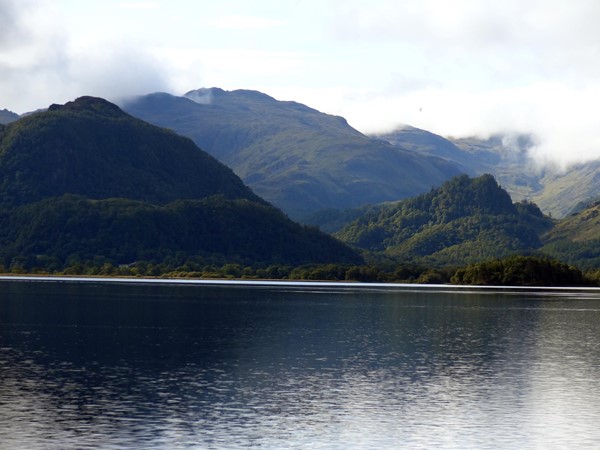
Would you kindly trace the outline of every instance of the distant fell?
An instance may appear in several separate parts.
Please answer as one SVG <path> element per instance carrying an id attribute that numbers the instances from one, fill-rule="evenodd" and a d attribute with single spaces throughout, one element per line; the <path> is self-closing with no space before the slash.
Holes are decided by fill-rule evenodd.
<path id="1" fill-rule="evenodd" d="M 190 137 L 202 148 L 230 167 L 259 195 L 282 209 L 293 218 L 302 218 L 321 209 L 353 207 L 410 197 L 428 190 L 463 172 L 458 165 L 442 158 L 419 154 L 381 140 L 371 138 L 350 127 L 342 117 L 325 114 L 297 102 L 277 100 L 263 93 L 246 90 L 226 91 L 216 88 L 191 91 L 182 97 L 159 93 L 139 97 L 125 104 L 124 109 L 135 116 Z"/>
<path id="2" fill-rule="evenodd" d="M 11 122 L 13 122 L 19 119 L 19 115 L 13 112 L 6 109 L 2 109 L 4 110 L 0 110 L 0 124 L 7 124 Z"/>
<path id="3" fill-rule="evenodd" d="M 600 202 L 596 201 L 584 207 L 580 207 L 577 211 L 570 214 L 558 222 L 555 227 L 543 235 L 544 246 L 543 250 L 546 254 L 585 269 L 598 269 L 600 265 Z"/>
<path id="4" fill-rule="evenodd" d="M 585 205 L 600 195 L 600 160 L 574 164 L 565 169 L 547 162 L 536 161 L 534 149 L 538 143 L 533 135 L 513 133 L 496 134 L 483 138 L 479 137 L 445 138 L 421 129 L 408 126 L 403 126 L 391 132 L 374 136 L 420 154 L 440 157 L 461 167 L 464 172 L 472 176 L 476 176 L 488 173 L 493 175 L 515 201 L 526 200 L 534 202 L 545 212 L 557 218 L 562 218 L 578 205 Z"/>

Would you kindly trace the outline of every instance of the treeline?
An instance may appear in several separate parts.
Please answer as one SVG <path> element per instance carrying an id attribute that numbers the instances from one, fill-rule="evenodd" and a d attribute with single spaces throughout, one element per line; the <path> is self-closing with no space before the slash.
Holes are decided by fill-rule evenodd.
<path id="1" fill-rule="evenodd" d="M 519 286 L 600 286 L 600 271 L 583 272 L 578 268 L 554 259 L 541 256 L 513 256 L 503 259 L 495 259 L 458 268 L 432 268 L 414 264 L 401 264 L 392 266 L 388 264 L 376 265 L 313 264 L 297 266 L 273 264 L 267 265 L 249 265 L 203 260 L 198 258 L 186 259 L 184 255 L 179 254 L 161 261 L 138 261 L 134 263 L 116 265 L 106 259 L 98 257 L 94 260 L 76 261 L 65 267 L 60 267 L 58 261 L 46 258 L 27 259 L 15 258 L 9 266 L 0 265 L 0 272 L 19 274 L 29 273 L 34 274 L 147 277 L 182 278 L 202 278 L 277 280 L 337 281 L 396 283 Z"/>
<path id="2" fill-rule="evenodd" d="M 246 266 L 273 263 L 297 266 L 308 263 L 332 263 L 360 264 L 363 260 L 358 254 L 332 237 L 312 228 L 302 226 L 291 221 L 275 208 L 243 199 L 229 200 L 222 196 L 214 196 L 199 200 L 181 200 L 161 206 L 128 199 L 91 200 L 74 194 L 46 199 L 8 211 L 0 210 L 0 263 L 9 269 L 15 264 L 19 264 L 29 271 L 38 267 L 60 270 L 78 263 L 97 267 L 107 263 L 120 266 L 139 261 L 151 261 L 164 263 L 165 267 L 176 268 L 188 261 L 222 265 L 231 261 Z"/>
<path id="3" fill-rule="evenodd" d="M 19 274 L 54 275 L 115 276 L 138 277 L 243 279 L 271 280 L 341 281 L 372 282 L 423 283 L 449 283 L 455 269 L 433 269 L 411 264 L 404 264 L 392 268 L 373 265 L 313 264 L 293 266 L 283 264 L 245 265 L 241 263 L 224 263 L 218 258 L 201 259 L 196 257 L 187 259 L 179 253 L 162 261 L 139 261 L 129 264 L 116 264 L 102 257 L 97 257 L 92 260 L 74 261 L 63 267 L 57 259 L 39 256 L 35 258 L 14 257 L 7 265 L 0 264 L 0 273 Z"/>
<path id="4" fill-rule="evenodd" d="M 544 257 L 519 255 L 500 260 L 498 259 L 470 265 L 464 268 L 458 269 L 451 279 L 452 284 L 510 286 L 572 286 L 592 284 L 594 282 L 591 276 L 586 277 L 579 269 L 557 260 Z"/>
<path id="5" fill-rule="evenodd" d="M 525 201 L 513 204 L 507 192 L 500 187 L 490 174 L 473 179 L 465 175 L 455 178 L 426 194 L 398 202 L 373 207 L 345 228 L 334 234 L 342 241 L 367 251 L 380 253 L 404 261 L 413 261 L 424 266 L 461 266 L 497 257 L 503 258 L 515 254 L 525 254 L 541 248 L 540 234 L 553 227 L 553 221 L 543 215 L 536 205 Z"/>

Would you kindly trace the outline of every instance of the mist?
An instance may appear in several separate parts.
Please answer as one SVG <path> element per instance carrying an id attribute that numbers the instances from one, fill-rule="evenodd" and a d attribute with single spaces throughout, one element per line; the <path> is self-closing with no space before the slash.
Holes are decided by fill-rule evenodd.
<path id="1" fill-rule="evenodd" d="M 211 85 L 225 89 L 256 89 L 281 100 L 293 100 L 330 114 L 344 116 L 353 127 L 364 133 L 380 133 L 407 124 L 445 136 L 457 137 L 526 134 L 535 136 L 536 145 L 528 151 L 538 166 L 552 164 L 565 170 L 572 164 L 600 158 L 600 117 L 594 105 L 600 104 L 600 35 L 600 3 L 589 0 L 524 2 L 517 0 L 490 2 L 423 0 L 377 0 L 368 4 L 358 0 L 322 2 L 311 0 L 277 8 L 246 2 L 198 6 L 195 2 L 187 2 L 185 12 L 166 1 L 55 2 L 48 0 L 0 0 L 0 107 L 22 113 L 90 94 L 114 101 L 159 91 L 179 94 Z M 200 96 L 195 101 L 211 101 Z"/>
<path id="2" fill-rule="evenodd" d="M 1 107 L 9 109 L 20 114 L 48 106 L 53 103 L 64 103 L 82 95 L 100 96 L 114 102 L 130 96 L 171 89 L 168 78 L 157 58 L 140 43 L 116 38 L 96 37 L 81 39 L 69 35 L 63 26 L 60 13 L 51 2 L 0 0 L 0 95 Z"/>

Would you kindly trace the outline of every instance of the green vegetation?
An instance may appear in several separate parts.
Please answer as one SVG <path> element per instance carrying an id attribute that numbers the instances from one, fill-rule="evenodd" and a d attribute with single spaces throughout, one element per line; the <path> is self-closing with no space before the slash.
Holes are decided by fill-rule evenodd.
<path id="1" fill-rule="evenodd" d="M 371 265 L 317 264 L 294 265 L 266 264 L 250 264 L 218 261 L 199 257 L 189 257 L 180 252 L 158 261 L 138 261 L 128 264 L 116 265 L 104 258 L 97 257 L 93 260 L 72 260 L 68 266 L 62 267 L 51 259 L 38 257 L 34 259 L 15 258 L 10 267 L 0 267 L 3 272 L 44 274 L 184 278 L 254 279 L 363 282 L 476 285 L 507 286 L 600 286 L 600 272 L 590 272 L 583 274 L 579 269 L 556 260 L 538 256 L 512 256 L 501 260 L 495 259 L 469 265 L 458 269 L 450 267 L 434 269 L 412 264 L 402 264 L 391 267 Z"/>
<path id="2" fill-rule="evenodd" d="M 550 230 L 542 236 L 544 243 L 542 251 L 546 254 L 587 270 L 592 270 L 600 268 L 600 203 L 595 202 L 561 220 Z"/>
<path id="3" fill-rule="evenodd" d="M 416 153 L 366 136 L 349 126 L 343 118 L 325 114 L 295 102 L 282 102 L 255 91 L 239 90 L 228 92 L 214 88 L 190 92 L 184 97 L 176 97 L 166 94 L 153 94 L 142 97 L 124 106 L 130 114 L 189 137 L 199 146 L 233 169 L 255 192 L 295 219 L 300 219 L 321 209 L 354 207 L 405 198 L 427 191 L 432 185 L 436 186 L 462 172 L 456 165 L 445 160 Z"/>
<path id="4" fill-rule="evenodd" d="M 474 137 L 446 139 L 424 130 L 406 126 L 389 133 L 375 137 L 416 152 L 422 155 L 435 156 L 456 164 L 466 173 L 473 177 L 490 172 L 516 201 L 527 199 L 534 202 L 546 213 L 556 218 L 563 218 L 579 203 L 587 203 L 600 195 L 600 183 L 598 183 L 597 174 L 600 167 L 600 161 L 596 160 L 569 166 L 568 170 L 549 164 L 542 166 L 536 162 L 531 150 L 536 146 L 535 137 L 524 134 L 493 135 L 486 139 Z"/>
<path id="5" fill-rule="evenodd" d="M 419 264 L 434 267 L 452 265 L 456 266 L 519 253 L 530 252 L 542 246 L 538 235 L 553 226 L 551 219 L 545 217 L 534 204 L 526 202 L 513 204 L 508 194 L 500 188 L 491 175 L 485 175 L 475 179 L 462 175 L 449 181 L 439 188 L 414 198 L 369 209 L 364 215 L 336 234 L 341 240 L 362 249 L 374 252 L 380 252 L 399 261 L 413 261 Z"/>
<path id="6" fill-rule="evenodd" d="M 589 284 L 579 269 L 561 262 L 544 257 L 524 256 L 514 256 L 501 260 L 493 260 L 470 265 L 465 268 L 459 269 L 451 279 L 452 284 L 510 286 L 575 286 Z"/>
<path id="7" fill-rule="evenodd" d="M 216 159 L 200 150 L 191 140 L 136 119 L 102 99 L 84 97 L 63 106 L 52 105 L 48 111 L 36 113 L 0 127 L 0 272 L 105 275 L 250 278 L 387 282 L 519 285 L 567 285 L 598 284 L 600 277 L 600 204 L 593 203 L 558 222 L 544 215 L 534 203 L 523 201 L 515 203 L 490 174 L 475 178 L 459 175 L 434 190 L 405 200 L 345 210 L 323 210 L 311 218 L 357 250 L 314 228 L 297 224 L 246 187 L 240 178 Z M 237 127 L 242 103 L 253 119 L 235 132 L 208 134 L 233 159 L 248 165 L 243 168 L 258 181 L 267 170 L 280 174 L 269 182 L 286 189 L 290 167 L 303 190 L 295 200 L 302 202 L 308 192 L 316 199 L 323 199 L 322 191 L 307 181 L 314 173 L 311 164 L 325 171 L 337 164 L 371 177 L 370 164 L 398 167 L 406 162 L 395 149 L 380 143 L 388 156 L 362 160 L 362 136 L 339 119 L 291 102 L 278 102 L 259 93 L 211 91 L 213 108 L 223 108 Z M 299 160 L 285 143 L 291 122 L 297 136 L 303 135 L 306 153 Z M 265 159 L 254 159 L 259 143 L 278 147 Z M 340 196 L 353 196 L 348 186 L 341 188 L 334 176 L 327 181 Z M 197 102 L 168 96 L 177 112 L 183 100 L 196 115 Z M 452 159 L 460 148 L 441 144 L 437 151 Z M 435 138 L 413 130 L 416 148 Z M 350 176 L 355 189 L 379 189 Z M 270 121 L 272 131 L 264 127 L 277 109 L 285 122 Z M 425 181 L 432 166 L 422 166 L 421 178 Z M 264 172 L 252 166 L 265 163 Z M 332 196 L 326 202 L 340 203 Z"/>
<path id="8" fill-rule="evenodd" d="M 192 141 L 129 116 L 114 105 L 102 99 L 84 97 L 63 106 L 52 105 L 47 112 L 37 113 L 0 128 L 0 263 L 8 271 L 64 271 L 95 270 L 99 267 L 162 266 L 162 272 L 190 263 L 197 265 L 233 263 L 263 267 L 272 264 L 298 265 L 309 263 L 362 263 L 362 258 L 357 253 L 333 238 L 315 229 L 298 225 L 253 193 L 230 169 L 196 147 Z"/>
<path id="9" fill-rule="evenodd" d="M 209 155 L 199 150 L 191 140 L 176 135 L 170 131 L 158 128 L 127 115 L 116 106 L 104 100 L 90 97 L 84 97 L 63 106 L 52 105 L 47 112 L 33 114 L 7 126 L 0 136 L 0 205 L 15 206 L 65 194 L 75 194 L 96 199 L 116 197 L 127 198 L 154 203 L 166 203 L 180 199 L 199 199 L 210 195 L 221 194 L 228 198 L 243 198 L 264 203 L 228 168 Z"/>

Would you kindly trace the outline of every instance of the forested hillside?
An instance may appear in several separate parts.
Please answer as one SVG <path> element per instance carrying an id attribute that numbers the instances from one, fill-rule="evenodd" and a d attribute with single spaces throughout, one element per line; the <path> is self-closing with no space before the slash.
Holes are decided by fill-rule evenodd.
<path id="1" fill-rule="evenodd" d="M 381 252 L 400 261 L 413 261 L 435 265 L 462 264 L 531 251 L 541 246 L 539 235 L 553 226 L 552 220 L 544 216 L 536 205 L 527 202 L 513 203 L 510 197 L 497 183 L 491 174 L 472 179 L 465 175 L 450 180 L 439 188 L 411 199 L 371 208 L 363 215 L 335 235 L 350 244 L 372 252 Z"/>
<path id="2" fill-rule="evenodd" d="M 321 232 L 298 225 L 252 192 L 231 170 L 198 148 L 192 141 L 134 118 L 103 99 L 84 97 L 63 106 L 53 104 L 47 112 L 37 113 L 0 128 L 0 262 L 6 270 L 18 263 L 25 271 L 37 266 L 62 267 L 80 262 L 128 264 L 141 260 L 157 261 L 176 256 L 180 260 L 293 264 L 312 262 L 360 262 L 361 258 L 346 246 Z"/>

